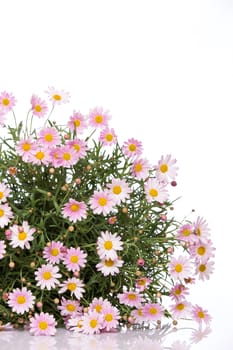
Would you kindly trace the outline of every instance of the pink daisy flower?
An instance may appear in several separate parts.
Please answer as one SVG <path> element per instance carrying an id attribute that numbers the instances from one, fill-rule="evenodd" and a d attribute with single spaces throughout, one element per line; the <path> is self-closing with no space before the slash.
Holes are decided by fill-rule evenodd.
<path id="1" fill-rule="evenodd" d="M 103 259 L 110 259 L 114 260 L 117 259 L 117 251 L 119 250 L 123 250 L 121 238 L 119 235 L 118 237 L 116 233 L 113 234 L 108 231 L 104 231 L 106 232 L 101 232 L 101 236 L 97 238 L 97 252 L 100 258 Z"/>
<path id="2" fill-rule="evenodd" d="M 162 306 L 158 303 L 148 303 L 143 306 L 142 311 L 144 315 L 144 318 L 148 321 L 156 321 L 161 319 L 164 314 L 164 310 Z"/>
<path id="3" fill-rule="evenodd" d="M 176 178 L 177 174 L 178 167 L 176 165 L 175 167 L 176 161 L 176 159 L 172 159 L 171 156 L 172 155 L 167 155 L 164 157 L 163 155 L 159 161 L 157 166 L 156 167 L 156 173 L 158 180 L 164 182 L 168 183 L 169 179 L 173 180 Z"/>
<path id="4" fill-rule="evenodd" d="M 203 281 L 209 279 L 211 274 L 213 273 L 214 269 L 214 262 L 209 260 L 206 262 L 200 262 L 196 267 L 196 274 L 197 274 L 199 279 Z"/>
<path id="5" fill-rule="evenodd" d="M 140 179 L 145 180 L 149 175 L 149 171 L 151 168 L 151 167 L 148 160 L 144 158 L 137 158 L 133 163 L 131 169 L 133 176 L 134 176 L 138 179 Z"/>
<path id="6" fill-rule="evenodd" d="M 56 333 L 56 327 L 57 323 L 53 315 L 51 315 L 48 313 L 41 312 L 40 314 L 36 314 L 32 317 L 30 319 L 29 332 L 33 335 L 37 336 L 42 335 L 48 336 L 55 335 Z"/>
<path id="7" fill-rule="evenodd" d="M 33 94 L 31 98 L 31 101 L 32 113 L 40 118 L 44 117 L 48 110 L 48 108 L 46 102 L 42 100 L 42 99 L 37 96 Z"/>
<path id="8" fill-rule="evenodd" d="M 205 310 L 199 306 L 198 305 L 194 305 L 192 309 L 192 315 L 193 319 L 199 323 L 199 324 L 206 323 L 208 325 L 211 321 L 212 318 L 211 317 L 208 313 L 207 310 Z"/>
<path id="9" fill-rule="evenodd" d="M 30 227 L 27 221 L 23 221 L 22 226 L 17 225 L 13 225 L 10 229 L 11 230 L 10 245 L 14 248 L 19 247 L 22 249 L 27 248 L 25 249 L 30 249 L 30 243 L 28 243 L 34 239 L 34 238 L 33 234 L 37 231 L 36 230 L 35 228 L 30 228 Z"/>
<path id="10" fill-rule="evenodd" d="M 172 278 L 177 279 L 182 279 L 187 278 L 190 276 L 191 272 L 191 264 L 188 258 L 181 256 L 180 256 L 177 258 L 173 257 L 169 265 L 170 274 Z"/>
<path id="11" fill-rule="evenodd" d="M 187 242 L 192 242 L 196 241 L 196 237 L 194 233 L 194 229 L 193 225 L 189 224 L 184 224 L 186 225 L 182 225 L 177 232 L 177 239 Z"/>
<path id="12" fill-rule="evenodd" d="M 49 263 L 54 264 L 58 264 L 62 259 L 64 255 L 65 246 L 59 241 L 56 242 L 54 241 L 51 242 L 49 242 L 43 251 L 43 256 Z"/>
<path id="13" fill-rule="evenodd" d="M 66 168 L 76 164 L 77 163 L 79 158 L 77 154 L 74 149 L 70 146 L 69 145 L 65 145 L 61 147 L 60 147 L 58 151 L 58 162 L 59 166 L 66 167 Z"/>
<path id="14" fill-rule="evenodd" d="M 213 246 L 211 240 L 206 240 L 208 241 L 202 242 L 201 240 L 191 245 L 189 251 L 190 249 L 191 256 L 199 261 L 203 262 L 207 261 L 210 257 L 214 257 L 215 248 Z"/>
<path id="15" fill-rule="evenodd" d="M 143 150 L 142 143 L 139 141 L 133 138 L 129 139 L 127 140 L 129 141 L 125 141 L 122 147 L 122 151 L 126 156 L 131 157 L 137 157 L 141 155 Z"/>
<path id="16" fill-rule="evenodd" d="M 133 318 L 135 323 L 140 324 L 141 324 L 146 321 L 146 318 L 144 313 L 143 312 L 143 307 L 141 307 L 137 309 L 131 311 L 131 315 Z"/>
<path id="17" fill-rule="evenodd" d="M 35 297 L 34 297 L 29 289 L 28 291 L 26 287 L 24 287 L 21 289 L 17 288 L 12 291 L 9 295 L 7 303 L 12 309 L 12 311 L 17 313 L 18 314 L 23 314 L 33 307 L 35 301 Z"/>
<path id="18" fill-rule="evenodd" d="M 63 262 L 66 267 L 68 271 L 80 271 L 80 267 L 81 268 L 85 267 L 86 263 L 87 259 L 86 261 L 87 254 L 82 250 L 78 247 L 78 248 L 69 247 L 71 248 L 67 249 L 67 252 L 63 258 Z"/>
<path id="19" fill-rule="evenodd" d="M 203 241 L 205 241 L 209 239 L 210 234 L 210 230 L 207 223 L 205 219 L 199 216 L 198 216 L 195 222 L 193 223 L 194 227 L 194 231 L 197 236 Z"/>
<path id="20" fill-rule="evenodd" d="M 89 312 L 84 314 L 83 317 L 82 329 L 84 334 L 95 334 L 100 333 L 100 331 L 103 327 L 103 315 L 100 314 L 95 311 L 91 311 Z"/>
<path id="21" fill-rule="evenodd" d="M 113 128 L 105 128 L 105 129 L 101 131 L 100 135 L 99 140 L 102 144 L 104 146 L 111 146 L 116 144 L 117 142 L 117 137 L 115 132 Z"/>
<path id="22" fill-rule="evenodd" d="M 140 277 L 142 278 L 138 278 L 136 281 L 136 288 L 141 292 L 142 292 L 151 284 L 152 280 L 150 278 L 144 277 Z"/>
<path id="23" fill-rule="evenodd" d="M 59 291 L 60 294 L 67 292 L 65 291 L 70 291 L 71 295 L 75 295 L 75 296 L 78 300 L 81 299 L 82 296 L 85 291 L 83 287 L 84 287 L 84 285 L 83 281 L 77 278 L 73 277 L 74 278 L 68 278 L 67 280 L 60 284 L 61 289 Z"/>
<path id="24" fill-rule="evenodd" d="M 52 149 L 51 148 L 49 154 L 51 166 L 55 167 L 59 167 L 60 165 L 60 159 L 59 157 L 60 147 L 56 147 Z"/>
<path id="25" fill-rule="evenodd" d="M 120 272 L 119 269 L 119 268 L 123 266 L 123 260 L 119 259 L 111 260 L 113 259 L 107 259 L 103 258 L 96 266 L 98 272 L 99 271 L 105 276 L 118 274 Z"/>
<path id="26" fill-rule="evenodd" d="M 50 290 L 56 288 L 56 287 L 59 283 L 59 282 L 58 278 L 62 277 L 60 273 L 57 272 L 59 272 L 59 268 L 58 267 L 51 264 L 43 264 L 35 273 L 35 279 L 37 282 L 37 286 L 38 286 L 42 289 L 46 289 Z"/>
<path id="27" fill-rule="evenodd" d="M 94 214 L 102 214 L 105 216 L 111 212 L 113 208 L 114 204 L 114 201 L 111 195 L 108 191 L 104 190 L 106 191 L 94 191 L 94 193 L 90 200 L 90 206 L 93 211 Z"/>
<path id="28" fill-rule="evenodd" d="M 170 294 L 171 298 L 175 301 L 179 301 L 185 299 L 185 298 L 189 293 L 187 288 L 182 284 L 179 283 L 177 284 L 172 288 L 171 287 Z"/>
<path id="29" fill-rule="evenodd" d="M 168 193 L 163 184 L 159 183 L 156 179 L 150 179 L 148 180 L 147 180 L 144 186 L 146 197 L 146 198 L 149 203 L 155 201 L 162 203 L 168 200 Z"/>
<path id="30" fill-rule="evenodd" d="M 83 331 L 83 315 L 73 315 L 75 316 L 71 316 L 68 320 L 66 326 L 67 329 L 75 333 L 79 333 Z"/>
<path id="31" fill-rule="evenodd" d="M 72 116 L 71 116 L 69 120 L 68 125 L 71 131 L 74 131 L 80 134 L 84 132 L 82 131 L 87 127 L 87 123 L 85 117 L 79 112 L 74 111 Z"/>
<path id="32" fill-rule="evenodd" d="M 16 103 L 16 99 L 15 98 L 12 94 L 13 93 L 2 92 L 0 96 L 0 108 L 3 112 L 4 114 L 10 111 L 14 107 Z"/>
<path id="33" fill-rule="evenodd" d="M 102 311 L 110 307 L 111 305 L 111 304 L 107 299 L 103 299 L 102 297 L 98 298 L 94 298 L 90 304 L 89 306 L 89 310 L 91 311 L 95 311 L 99 313 L 100 313 L 104 312 Z"/>
<path id="34" fill-rule="evenodd" d="M 0 240 L 0 259 L 4 258 L 4 256 L 6 252 L 6 245 L 4 241 L 2 240 Z"/>
<path id="35" fill-rule="evenodd" d="M 120 318 L 119 312 L 117 308 L 111 305 L 111 306 L 104 308 L 103 313 L 103 327 L 106 331 L 110 331 L 110 330 L 118 327 L 119 321 L 118 321 Z"/>
<path id="36" fill-rule="evenodd" d="M 13 217 L 13 214 L 11 209 L 7 202 L 4 204 L 0 204 L 0 228 L 2 228 L 8 225 L 10 221 Z"/>
<path id="37" fill-rule="evenodd" d="M 65 90 L 60 90 L 56 89 L 53 87 L 49 87 L 47 92 L 46 90 L 46 92 L 49 96 L 50 100 L 52 101 L 53 105 L 59 105 L 64 103 L 68 103 L 69 101 L 70 95 L 69 93 L 64 91 Z"/>
<path id="38" fill-rule="evenodd" d="M 62 209 L 62 215 L 66 218 L 73 222 L 81 221 L 82 219 L 86 219 L 87 217 L 87 205 L 83 202 L 79 202 L 71 198 L 70 198 L 68 203 L 65 204 Z"/>
<path id="39" fill-rule="evenodd" d="M 76 300 L 74 300 L 68 299 L 68 300 L 63 297 L 62 297 L 61 301 L 61 305 L 59 307 L 58 305 L 58 310 L 60 310 L 61 315 L 64 316 L 71 316 L 73 317 L 77 315 L 81 315 L 82 311 L 83 308 L 80 306 L 80 302 Z"/>
<path id="40" fill-rule="evenodd" d="M 171 313 L 172 313 L 172 317 L 177 320 L 177 319 L 184 318 L 188 317 L 190 314 L 192 305 L 188 302 L 184 300 L 180 300 L 175 304 L 170 307 Z"/>
<path id="41" fill-rule="evenodd" d="M 77 159 L 80 159 L 85 157 L 87 153 L 87 149 L 88 149 L 86 141 L 79 139 L 76 139 L 68 141 L 67 142 L 66 144 L 73 149 L 76 155 Z"/>
<path id="42" fill-rule="evenodd" d="M 97 128 L 98 127 L 102 128 L 107 126 L 108 125 L 108 121 L 112 118 L 111 117 L 108 112 L 109 111 L 104 111 L 102 107 L 97 107 L 89 111 L 89 122 L 90 126 Z"/>
<path id="43" fill-rule="evenodd" d="M 52 127 L 48 127 L 41 129 L 38 136 L 39 136 L 39 140 L 40 144 L 46 147 L 51 147 L 49 148 L 56 146 L 60 144 L 60 136 L 56 128 Z"/>
<path id="44" fill-rule="evenodd" d="M 132 189 L 131 189 L 125 179 L 113 178 L 111 182 L 112 183 L 107 184 L 107 186 L 109 189 L 115 204 L 118 205 L 123 201 L 124 201 L 130 197 L 130 193 L 132 192 Z"/>
<path id="45" fill-rule="evenodd" d="M 47 166 L 50 162 L 50 154 L 47 148 L 43 146 L 39 146 L 35 148 L 35 149 L 32 153 L 28 159 L 28 161 L 32 163 L 32 164 L 39 165 L 45 165 Z"/>
<path id="46" fill-rule="evenodd" d="M 37 147 L 37 146 L 32 139 L 25 139 L 19 141 L 16 146 L 16 152 L 22 157 L 23 161 L 28 162 L 30 158 L 34 153 Z"/>
<path id="47" fill-rule="evenodd" d="M 7 198 L 9 195 L 11 191 L 10 190 L 4 183 L 0 183 L 0 203 L 6 202 Z"/>
<path id="48" fill-rule="evenodd" d="M 142 295 L 138 292 L 131 291 L 127 291 L 123 293 L 119 293 L 117 296 L 118 298 L 120 303 L 126 305 L 133 307 L 140 308 L 143 301 L 144 301 Z"/>

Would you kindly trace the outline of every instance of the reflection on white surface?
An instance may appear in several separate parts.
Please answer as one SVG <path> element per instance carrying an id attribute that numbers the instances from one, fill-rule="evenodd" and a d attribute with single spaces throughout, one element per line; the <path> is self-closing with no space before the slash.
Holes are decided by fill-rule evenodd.
<path id="1" fill-rule="evenodd" d="M 192 350 L 207 349 L 208 345 L 205 339 L 205 330 L 203 334 L 199 332 L 199 335 L 203 335 L 204 337 L 201 341 L 196 344 L 191 341 L 194 330 L 189 327 L 184 327 L 180 329 L 177 329 L 173 327 L 164 327 L 163 329 L 157 330 L 153 329 L 124 331 L 113 333 L 104 333 L 96 335 L 88 335 L 72 333 L 64 329 L 58 329 L 56 336 L 31 336 L 28 331 L 11 330 L 0 332 L 0 350 L 14 350 L 17 346 L 17 350 L 124 350 L 128 349 L 139 350 Z M 204 347 L 200 347 L 203 340 Z M 207 334 L 209 331 L 207 327 Z"/>

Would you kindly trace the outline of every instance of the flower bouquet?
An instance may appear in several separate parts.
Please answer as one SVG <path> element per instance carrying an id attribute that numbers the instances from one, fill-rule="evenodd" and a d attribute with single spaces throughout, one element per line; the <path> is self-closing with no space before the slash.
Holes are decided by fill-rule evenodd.
<path id="1" fill-rule="evenodd" d="M 53 335 L 60 325 L 77 332 L 89 334 L 115 330 L 123 326 L 159 324 L 167 317 L 175 323 L 181 318 L 193 318 L 200 324 L 209 322 L 211 318 L 206 310 L 188 300 L 190 286 L 197 280 L 201 282 L 208 279 L 213 270 L 214 248 L 210 239 L 210 231 L 204 218 L 198 217 L 193 221 L 178 222 L 173 215 L 173 201 L 169 199 L 169 189 L 176 185 L 177 167 L 176 160 L 170 155 L 163 156 L 153 166 L 143 155 L 143 145 L 138 139 L 130 138 L 120 145 L 115 131 L 110 125 L 110 114 L 101 107 L 93 108 L 86 117 L 76 109 L 64 124 L 59 124 L 51 119 L 61 104 L 68 102 L 70 95 L 64 91 L 49 88 L 47 92 L 50 101 L 45 101 L 36 95 L 32 95 L 25 120 L 17 120 L 15 112 L 16 99 L 11 93 L 3 92 L 0 96 L 1 155 L 0 166 L 0 328 L 22 327 L 37 335 Z"/>

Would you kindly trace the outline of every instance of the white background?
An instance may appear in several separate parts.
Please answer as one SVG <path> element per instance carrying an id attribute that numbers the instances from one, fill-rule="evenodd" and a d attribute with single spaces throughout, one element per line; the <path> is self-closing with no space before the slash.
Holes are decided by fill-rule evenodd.
<path id="1" fill-rule="evenodd" d="M 233 1 L 229 0 L 153 0 L 123 0 L 82 0 L 29 0 L 0 0 L 0 91 L 12 91 L 18 99 L 17 113 L 22 115 L 28 111 L 30 96 L 34 93 L 43 97 L 48 85 L 71 92 L 72 96 L 68 114 L 61 108 L 58 118 L 68 118 L 74 108 L 86 114 L 92 107 L 101 106 L 110 110 L 112 117 L 111 123 L 122 141 L 134 137 L 142 141 L 144 146 L 144 155 L 156 164 L 161 155 L 171 154 L 178 160 L 179 168 L 178 186 L 171 193 L 172 197 L 183 196 L 177 205 L 177 211 L 187 216 L 194 207 L 197 215 L 205 216 L 211 228 L 213 241 L 216 247 L 216 271 L 210 281 L 198 286 L 194 293 L 193 300 L 209 309 L 213 317 L 213 336 L 206 340 L 205 347 L 213 349 L 231 349 L 233 344 L 231 315 L 233 311 L 231 292 L 232 276 L 232 205 L 233 193 L 232 162 L 232 128 L 230 124 L 233 113 L 232 97 L 233 93 Z"/>

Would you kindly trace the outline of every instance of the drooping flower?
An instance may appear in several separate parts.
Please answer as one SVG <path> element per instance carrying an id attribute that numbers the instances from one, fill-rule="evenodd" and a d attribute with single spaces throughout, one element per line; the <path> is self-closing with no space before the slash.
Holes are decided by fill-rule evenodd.
<path id="1" fill-rule="evenodd" d="M 161 319 L 164 314 L 164 309 L 161 304 L 157 303 L 147 303 L 143 306 L 142 310 L 145 320 L 150 321 L 156 321 Z"/>
<path id="2" fill-rule="evenodd" d="M 10 190 L 3 182 L 1 183 L 0 181 L 0 203 L 2 203 L 6 202 L 7 198 L 9 195 L 11 191 Z"/>
<path id="3" fill-rule="evenodd" d="M 97 128 L 103 128 L 108 126 L 108 122 L 111 118 L 108 111 L 103 111 L 105 110 L 101 107 L 97 107 L 89 111 L 89 118 L 88 116 L 90 126 Z"/>
<path id="4" fill-rule="evenodd" d="M 101 131 L 99 139 L 103 146 L 111 146 L 116 144 L 117 142 L 117 137 L 115 132 L 113 128 L 105 128 L 105 129 Z"/>
<path id="5" fill-rule="evenodd" d="M 212 319 L 207 310 L 205 310 L 201 307 L 197 305 L 194 305 L 192 309 L 192 315 L 193 319 L 199 323 L 199 324 L 206 323 L 208 325 Z"/>
<path id="6" fill-rule="evenodd" d="M 66 324 L 66 328 L 71 331 L 75 333 L 79 333 L 83 331 L 83 314 L 78 315 L 80 314 L 69 317 L 69 318 Z"/>
<path id="7" fill-rule="evenodd" d="M 189 259 L 187 257 L 183 256 L 179 256 L 178 258 L 173 257 L 169 265 L 169 271 L 172 278 L 176 279 L 180 279 L 188 278 L 191 274 L 191 263 Z"/>
<path id="8" fill-rule="evenodd" d="M 171 155 L 165 155 L 167 156 L 162 156 L 158 163 L 158 164 L 156 167 L 156 174 L 159 181 L 165 182 L 167 183 L 170 179 L 173 180 L 176 178 L 177 174 L 178 167 L 174 164 L 176 164 L 176 159 L 172 159 Z"/>
<path id="9" fill-rule="evenodd" d="M 53 264 L 57 264 L 61 261 L 63 256 L 64 256 L 64 250 L 65 248 L 63 244 L 59 241 L 51 241 L 53 242 L 49 242 L 43 251 L 43 256 L 48 262 Z"/>
<path id="10" fill-rule="evenodd" d="M 36 313 L 33 317 L 30 318 L 29 331 L 31 334 L 36 336 L 43 335 L 48 336 L 55 335 L 56 333 L 56 327 L 57 323 L 53 315 L 52 315 L 48 313 L 41 312 L 40 314 Z"/>
<path id="11" fill-rule="evenodd" d="M 63 262 L 66 267 L 68 271 L 78 271 L 81 269 L 79 268 L 84 268 L 86 264 L 87 259 L 86 261 L 87 254 L 82 250 L 78 247 L 79 248 L 70 247 L 67 251 L 63 258 Z"/>
<path id="12" fill-rule="evenodd" d="M 145 180 L 149 175 L 149 171 L 151 168 L 151 167 L 148 160 L 144 158 L 137 158 L 133 163 L 131 169 L 133 176 L 134 176 L 138 179 L 140 179 Z"/>
<path id="13" fill-rule="evenodd" d="M 64 103 L 68 103 L 69 101 L 70 95 L 69 93 L 64 91 L 65 90 L 60 90 L 53 88 L 55 87 L 50 87 L 49 86 L 48 91 L 45 92 L 49 94 L 48 95 L 54 106 L 55 105 L 59 105 Z"/>
<path id="14" fill-rule="evenodd" d="M 4 241 L 2 240 L 0 240 L 0 258 L 1 260 L 4 256 L 6 252 L 6 245 Z"/>
<path id="15" fill-rule="evenodd" d="M 143 297 L 139 292 L 133 291 L 129 290 L 131 291 L 122 292 L 124 293 L 119 293 L 117 296 L 119 300 L 120 303 L 126 305 L 133 307 L 139 308 L 142 306 L 142 302 L 144 301 Z"/>
<path id="16" fill-rule="evenodd" d="M 74 131 L 78 133 L 78 134 L 82 134 L 84 129 L 87 127 L 87 123 L 85 117 L 79 112 L 74 111 L 72 116 L 70 118 L 68 122 L 68 125 L 71 131 Z"/>
<path id="17" fill-rule="evenodd" d="M 131 158 L 137 157 L 141 155 L 143 150 L 142 143 L 139 141 L 133 138 L 131 138 L 129 139 L 123 143 L 122 150 L 125 155 Z"/>
<path id="18" fill-rule="evenodd" d="M 46 102 L 36 95 L 33 94 L 31 98 L 31 103 L 32 113 L 40 118 L 44 117 L 48 110 L 48 108 Z"/>
<path id="19" fill-rule="evenodd" d="M 108 231 L 103 232 L 102 230 L 101 235 L 101 236 L 98 237 L 97 242 L 97 252 L 100 258 L 103 259 L 110 259 L 114 260 L 117 259 L 117 251 L 123 249 L 122 244 L 121 237 L 119 236 L 115 233 L 113 234 Z"/>
<path id="20" fill-rule="evenodd" d="M 25 287 L 21 288 L 23 289 L 16 288 L 11 293 L 10 291 L 7 303 L 11 307 L 12 311 L 17 313 L 18 314 L 24 314 L 24 313 L 29 311 L 29 309 L 33 307 L 35 300 L 35 296 L 32 295 L 32 292 Z"/>
<path id="21" fill-rule="evenodd" d="M 16 224 L 10 227 L 11 232 L 10 241 L 10 245 L 14 248 L 19 247 L 23 249 L 26 248 L 26 249 L 30 249 L 30 242 L 33 241 L 34 237 L 35 236 L 33 236 L 36 231 L 36 229 L 29 226 L 28 222 L 27 221 L 23 221 L 22 225 L 16 225 Z"/>
<path id="22" fill-rule="evenodd" d="M 122 201 L 124 201 L 129 198 L 130 194 L 132 191 L 132 190 L 126 180 L 117 178 L 113 178 L 111 182 L 107 184 L 107 188 L 109 188 L 110 192 L 115 203 L 115 204 L 119 205 Z"/>
<path id="23" fill-rule="evenodd" d="M 162 203 L 168 200 L 168 194 L 167 190 L 164 185 L 160 183 L 155 179 L 150 179 L 145 182 L 144 186 L 146 197 L 146 198 L 149 203 L 155 201 Z"/>
<path id="24" fill-rule="evenodd" d="M 45 127 L 39 131 L 38 138 L 41 145 L 49 148 L 54 147 L 60 144 L 60 137 L 59 133 L 55 127 Z"/>
<path id="25" fill-rule="evenodd" d="M 35 273 L 35 279 L 37 282 L 37 286 L 38 286 L 42 289 L 46 289 L 50 290 L 56 288 L 58 284 L 59 286 L 59 280 L 57 279 L 63 276 L 59 273 L 59 269 L 58 266 L 55 266 L 51 264 L 43 264 Z"/>
<path id="26" fill-rule="evenodd" d="M 66 218 L 73 222 L 81 221 L 82 219 L 86 219 L 87 217 L 87 205 L 83 202 L 79 202 L 71 198 L 70 198 L 68 203 L 65 204 L 62 209 L 62 215 Z"/>
<path id="27" fill-rule="evenodd" d="M 67 291 L 68 291 L 72 294 L 70 295 L 75 295 L 75 296 L 78 300 L 81 299 L 82 296 L 85 291 L 84 289 L 84 285 L 83 281 L 75 277 L 71 277 L 73 278 L 69 278 L 61 283 L 60 286 L 59 293 L 64 293 Z"/>
<path id="28" fill-rule="evenodd" d="M 104 190 L 106 191 L 94 191 L 94 193 L 90 199 L 90 206 L 93 211 L 94 214 L 102 214 L 105 216 L 111 212 L 114 205 L 114 201 L 109 191 Z"/>
<path id="29" fill-rule="evenodd" d="M 84 334 L 98 334 L 103 327 L 103 315 L 100 314 L 95 311 L 91 311 L 89 312 L 84 314 L 83 317 L 82 330 Z"/>
<path id="30" fill-rule="evenodd" d="M 0 98 L 0 110 L 2 110 L 4 114 L 8 113 L 16 104 L 16 100 L 12 93 L 8 93 L 4 91 L 4 92 L 1 93 Z"/>
<path id="31" fill-rule="evenodd" d="M 99 271 L 105 276 L 118 274 L 120 272 L 119 268 L 123 266 L 123 260 L 122 260 L 118 258 L 114 260 L 104 258 L 96 265 L 97 271 Z"/>

